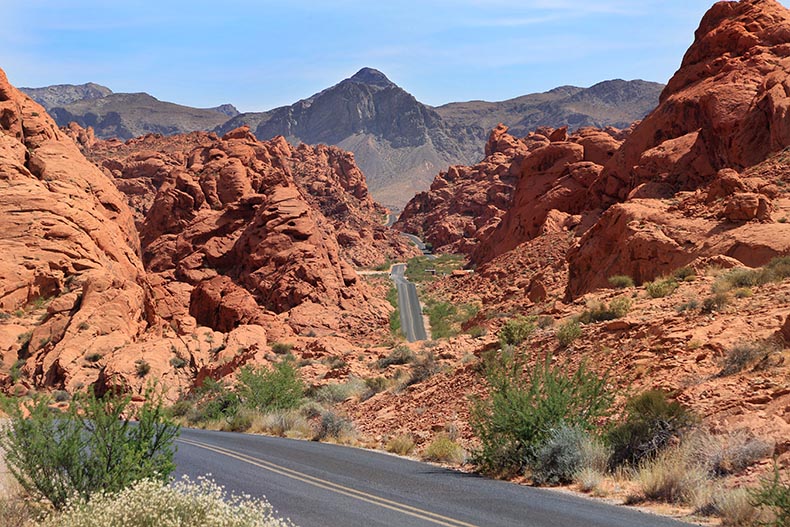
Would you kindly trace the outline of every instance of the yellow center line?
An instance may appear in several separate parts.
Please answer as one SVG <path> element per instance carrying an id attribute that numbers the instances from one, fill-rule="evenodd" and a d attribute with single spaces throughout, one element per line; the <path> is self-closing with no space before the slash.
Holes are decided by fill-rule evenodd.
<path id="1" fill-rule="evenodd" d="M 447 527 L 476 527 L 478 526 L 394 501 L 361 491 L 290 469 L 276 464 L 221 447 L 217 447 L 197 441 L 181 438 L 177 441 L 224 455 L 281 475 L 296 480 L 333 492 L 433 523 Z"/>

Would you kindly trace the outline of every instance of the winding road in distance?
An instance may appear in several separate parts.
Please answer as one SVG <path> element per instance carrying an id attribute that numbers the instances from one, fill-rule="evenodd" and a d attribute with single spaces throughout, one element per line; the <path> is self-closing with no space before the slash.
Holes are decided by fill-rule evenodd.
<path id="1" fill-rule="evenodd" d="M 299 527 L 558 527 L 681 527 L 688 524 L 622 507 L 617 507 L 565 493 L 510 484 L 377 452 L 329 444 L 226 432 L 216 432 L 183 428 L 178 443 L 176 476 L 187 475 L 194 479 L 209 472 L 215 481 L 236 494 L 244 493 L 257 497 L 264 495 L 282 517 L 288 517 Z"/>
<path id="2" fill-rule="evenodd" d="M 409 342 L 426 340 L 427 336 L 422 315 L 422 310 L 419 301 L 416 286 L 405 278 L 405 274 L 406 264 L 393 264 L 390 276 L 394 283 L 398 294 L 398 303 L 400 314 L 401 330 Z"/>

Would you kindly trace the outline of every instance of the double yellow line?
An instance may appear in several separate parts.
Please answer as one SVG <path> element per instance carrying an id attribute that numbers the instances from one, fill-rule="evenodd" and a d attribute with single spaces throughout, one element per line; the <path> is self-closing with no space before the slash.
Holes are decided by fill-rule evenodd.
<path id="1" fill-rule="evenodd" d="M 249 464 L 268 471 L 323 489 L 404 514 L 438 525 L 446 527 L 478 527 L 475 525 L 377 496 L 319 478 L 231 450 L 224 448 L 189 439 L 180 438 L 179 441 L 185 444 L 217 453 Z"/>

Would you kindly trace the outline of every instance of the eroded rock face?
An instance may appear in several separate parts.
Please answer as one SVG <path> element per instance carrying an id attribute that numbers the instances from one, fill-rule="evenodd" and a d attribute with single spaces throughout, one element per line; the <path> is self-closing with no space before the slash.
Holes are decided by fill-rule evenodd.
<path id="1" fill-rule="evenodd" d="M 139 243 L 132 216 L 123 197 L 108 178 L 82 156 L 74 142 L 59 130 L 43 108 L 11 86 L 0 69 L 0 245 L 0 307 L 5 313 L 17 312 L 17 324 L 12 317 L 2 322 L 3 330 L 19 334 L 12 342 L 3 344 L 2 355 L 19 361 L 30 382 L 71 389 L 79 383 L 91 382 L 96 377 L 81 371 L 86 354 L 108 354 L 138 338 L 154 317 L 148 299 L 144 268 L 138 255 Z M 44 320 L 37 320 L 31 329 L 24 311 L 31 303 L 49 304 Z"/>
<path id="2" fill-rule="evenodd" d="M 353 156 L 325 146 L 292 148 L 282 137 L 260 143 L 245 126 L 218 138 L 215 134 L 199 133 L 170 137 L 148 136 L 124 143 L 99 143 L 89 152 L 119 183 L 137 212 L 144 259 L 162 315 L 188 328 L 195 322 L 225 333 L 240 324 L 263 324 L 276 320 L 289 323 L 293 330 L 321 334 L 340 330 L 348 334 L 359 334 L 384 324 L 389 309 L 383 301 L 374 299 L 348 262 L 373 264 L 414 251 L 381 224 L 385 211 L 369 198 L 363 174 L 353 164 Z M 313 318 L 293 315 L 290 310 L 307 305 Z"/>
<path id="3" fill-rule="evenodd" d="M 774 0 L 743 0 L 739 2 L 720 2 L 714 5 L 704 17 L 695 35 L 695 41 L 686 54 L 680 68 L 662 93 L 660 105 L 637 126 L 628 141 L 607 166 L 594 188 L 596 194 L 609 202 L 625 200 L 634 189 L 646 183 L 661 183 L 671 191 L 692 190 L 708 183 L 721 168 L 733 168 L 739 171 L 763 161 L 770 154 L 790 144 L 790 123 L 787 118 L 790 99 L 790 12 Z"/>

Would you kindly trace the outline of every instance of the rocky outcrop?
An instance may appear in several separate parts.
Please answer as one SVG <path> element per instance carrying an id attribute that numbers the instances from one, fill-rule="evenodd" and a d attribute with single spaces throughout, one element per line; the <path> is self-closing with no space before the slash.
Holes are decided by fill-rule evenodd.
<path id="1" fill-rule="evenodd" d="M 790 144 L 790 135 L 786 118 L 790 105 L 790 11 L 773 0 L 743 0 L 739 2 L 717 2 L 704 17 L 681 66 L 664 91 L 659 106 L 635 128 L 592 187 L 590 206 L 623 202 L 610 208 L 569 254 L 570 270 L 568 293 L 570 298 L 605 284 L 607 275 L 628 273 L 638 281 L 651 280 L 701 256 L 727 255 L 751 266 L 762 265 L 772 257 L 790 252 L 790 231 L 773 210 L 784 201 L 783 171 L 759 166 L 765 162 L 774 167 L 783 165 L 782 155 L 771 156 Z"/>
<path id="2" fill-rule="evenodd" d="M 507 127 L 501 125 L 493 130 L 485 147 L 486 157 L 481 163 L 471 167 L 453 166 L 437 176 L 428 191 L 417 194 L 405 207 L 394 227 L 404 232 L 417 234 L 439 251 L 469 253 L 494 229 L 509 206 L 519 171 L 519 160 L 537 143 L 531 140 L 529 145 L 508 134 Z M 549 140 L 541 136 L 547 144 Z"/>
<path id="3" fill-rule="evenodd" d="M 292 148 L 282 137 L 262 143 L 245 127 L 230 131 L 222 138 L 204 132 L 172 137 L 148 136 L 124 143 L 101 142 L 89 151 L 92 159 L 101 164 L 127 194 L 137 212 L 144 259 L 156 298 L 162 303 L 163 316 L 185 325 L 203 324 L 223 333 L 243 324 L 262 324 L 275 319 L 288 322 L 293 330 L 321 334 L 336 331 L 357 335 L 384 324 L 389 309 L 382 301 L 374 299 L 348 262 L 371 265 L 383 262 L 385 257 L 411 253 L 412 249 L 382 225 L 385 210 L 373 202 L 367 192 L 364 177 L 354 164 L 353 157 L 329 146 Z"/>
<path id="4" fill-rule="evenodd" d="M 123 197 L 108 178 L 82 156 L 74 142 L 60 131 L 44 109 L 9 84 L 4 73 L 0 71 L 0 253 L 0 309 L 7 314 L 1 321 L 4 333 L 14 334 L 14 339 L 4 344 L 1 352 L 5 363 L 17 361 L 29 382 L 70 389 L 92 379 L 81 371 L 85 355 L 97 354 L 101 356 L 136 340 L 154 319 L 148 299 L 144 268 L 138 255 L 139 243 L 132 216 Z M 42 315 L 38 306 L 47 306 Z M 36 309 L 35 320 L 29 313 Z"/>
<path id="5" fill-rule="evenodd" d="M 744 0 L 737 2 L 718 2 L 705 15 L 695 35 L 695 41 L 686 54 L 679 69 L 662 93 L 659 106 L 637 126 L 628 141 L 609 164 L 594 188 L 595 192 L 609 202 L 622 201 L 641 187 L 650 186 L 650 192 L 665 197 L 679 190 L 692 190 L 709 183 L 720 169 L 731 168 L 739 171 L 763 161 L 770 154 L 790 144 L 790 126 L 786 118 L 790 105 L 788 94 L 790 87 L 790 12 L 775 0 Z"/>

